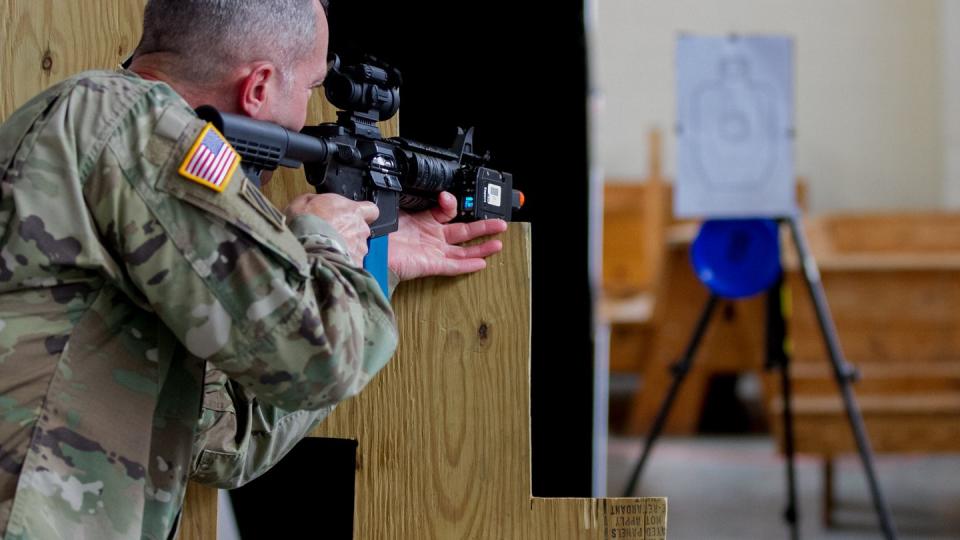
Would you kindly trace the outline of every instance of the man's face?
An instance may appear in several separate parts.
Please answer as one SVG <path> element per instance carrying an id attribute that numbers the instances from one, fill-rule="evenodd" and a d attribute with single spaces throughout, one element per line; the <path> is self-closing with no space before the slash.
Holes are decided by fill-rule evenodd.
<path id="1" fill-rule="evenodd" d="M 317 22 L 317 37 L 313 50 L 301 58 L 288 72 L 286 77 L 273 77 L 269 87 L 270 97 L 265 104 L 267 108 L 262 118 L 296 131 L 301 130 L 306 121 L 308 102 L 314 91 L 321 86 L 327 72 L 328 29 L 325 15 L 318 2 L 314 2 L 315 14 Z"/>

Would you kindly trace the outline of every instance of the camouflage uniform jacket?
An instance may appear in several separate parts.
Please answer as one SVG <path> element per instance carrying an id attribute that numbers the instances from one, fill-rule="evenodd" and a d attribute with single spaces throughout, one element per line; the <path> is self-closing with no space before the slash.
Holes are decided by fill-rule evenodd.
<path id="1" fill-rule="evenodd" d="M 372 277 L 351 265 L 336 231 L 316 216 L 300 216 L 285 224 L 237 167 L 220 193 L 184 177 L 178 171 L 195 147 L 204 124 L 169 86 L 124 73 L 90 71 L 63 82 L 32 99 L 0 126 L 0 532 L 7 538 L 168 538 L 175 532 L 188 476 L 232 486 L 258 475 L 336 403 L 358 392 L 388 360 L 398 340 L 392 310 Z M 201 419 L 205 365 L 211 366 L 207 380 L 207 411 Z M 233 429 L 238 449 L 221 435 Z"/>
<path id="2" fill-rule="evenodd" d="M 208 365 L 204 386 L 204 397 L 201 417 L 194 442 L 192 480 L 224 489 L 238 488 L 267 471 L 284 456 L 321 421 L 332 412 L 334 405 L 315 410 L 287 410 L 264 403 L 223 372 Z"/>

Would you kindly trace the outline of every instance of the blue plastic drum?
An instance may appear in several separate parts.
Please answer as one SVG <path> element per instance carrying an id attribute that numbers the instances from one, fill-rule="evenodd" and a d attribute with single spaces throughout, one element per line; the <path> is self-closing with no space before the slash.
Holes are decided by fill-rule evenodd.
<path id="1" fill-rule="evenodd" d="M 767 290 L 776 283 L 782 273 L 780 257 L 778 226 L 777 221 L 766 219 L 724 219 L 705 221 L 691 247 L 691 261 L 697 276 L 712 292 L 720 297 L 734 299 L 748 297 Z"/>

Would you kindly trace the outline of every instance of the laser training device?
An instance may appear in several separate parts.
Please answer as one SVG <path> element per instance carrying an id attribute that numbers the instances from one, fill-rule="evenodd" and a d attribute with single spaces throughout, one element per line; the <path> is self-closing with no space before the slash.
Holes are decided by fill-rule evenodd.
<path id="1" fill-rule="evenodd" d="M 419 211 L 435 206 L 441 191 L 451 192 L 458 200 L 457 222 L 496 218 L 511 221 L 513 212 L 524 205 L 524 195 L 513 187 L 512 174 L 489 167 L 490 155 L 474 153 L 472 129 L 460 129 L 450 149 L 435 147 L 399 137 L 384 139 L 377 123 L 391 118 L 399 109 L 400 72 L 368 56 L 361 63 L 344 67 L 337 55 L 332 55 L 324 85 L 326 98 L 339 109 L 336 122 L 305 127 L 299 134 L 275 124 L 219 111 L 208 105 L 195 109 L 199 117 L 214 124 L 241 156 L 241 165 L 248 177 L 258 185 L 260 172 L 274 170 L 279 166 L 294 168 L 304 165 L 307 180 L 320 193 L 335 193 L 357 201 L 371 201 L 379 207 L 379 217 L 371 226 L 371 236 L 364 266 L 377 280 L 383 290 L 387 293 L 388 234 L 398 229 L 399 210 Z"/>

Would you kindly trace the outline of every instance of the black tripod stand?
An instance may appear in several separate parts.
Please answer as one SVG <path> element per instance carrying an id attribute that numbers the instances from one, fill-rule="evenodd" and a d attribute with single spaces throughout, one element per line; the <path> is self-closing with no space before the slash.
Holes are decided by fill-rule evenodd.
<path id="1" fill-rule="evenodd" d="M 850 385 L 855 376 L 855 371 L 844 359 L 815 261 L 809 251 L 797 217 L 780 218 L 777 222 L 788 224 L 801 266 L 805 282 L 815 309 L 822 336 L 827 347 L 835 378 L 840 389 L 848 419 L 853 433 L 883 534 L 889 540 L 896 539 L 896 534 L 888 507 L 876 478 L 873 456 L 862 416 Z M 784 517 L 790 526 L 792 539 L 798 538 L 794 452 L 793 418 L 791 407 L 791 386 L 789 378 L 789 358 L 783 347 L 785 324 L 780 303 L 780 282 L 768 291 L 767 312 L 767 350 L 766 367 L 780 369 L 783 399 L 784 432 L 788 490 L 788 501 Z M 632 496 L 649 455 L 661 432 L 681 384 L 692 366 L 694 358 L 719 298 L 716 294 L 711 293 L 695 327 L 693 334 L 680 360 L 671 367 L 673 381 L 655 419 L 640 458 L 630 477 L 624 496 Z"/>

